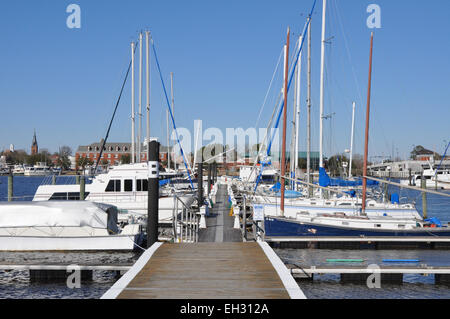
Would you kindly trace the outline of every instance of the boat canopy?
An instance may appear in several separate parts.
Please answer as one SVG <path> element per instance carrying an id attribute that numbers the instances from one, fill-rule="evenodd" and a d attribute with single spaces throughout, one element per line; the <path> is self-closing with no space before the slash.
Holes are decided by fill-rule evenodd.
<path id="1" fill-rule="evenodd" d="M 34 227 L 87 227 L 106 229 L 111 233 L 118 233 L 117 218 L 118 212 L 116 206 L 95 203 L 87 201 L 44 201 L 42 202 L 24 202 L 0 203 L 0 227 L 5 228 Z"/>
<path id="2" fill-rule="evenodd" d="M 355 181 L 351 181 L 340 179 L 331 179 L 324 168 L 319 168 L 319 185 L 322 187 L 355 187 L 362 186 L 362 179 L 359 179 Z M 367 182 L 367 186 L 377 186 L 378 182 L 368 180 Z"/>

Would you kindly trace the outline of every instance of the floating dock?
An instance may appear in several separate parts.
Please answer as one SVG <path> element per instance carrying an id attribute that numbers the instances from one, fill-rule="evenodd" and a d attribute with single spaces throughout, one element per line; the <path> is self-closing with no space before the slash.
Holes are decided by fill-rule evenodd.
<path id="1" fill-rule="evenodd" d="M 377 250 L 386 249 L 441 249 L 443 250 L 450 249 L 450 237 L 265 237 L 265 241 L 269 243 L 271 247 L 283 249 L 285 248 L 302 249 L 373 249 Z"/>
<path id="2" fill-rule="evenodd" d="M 355 266 L 349 265 L 341 266 L 337 265 L 323 266 L 310 266 L 288 265 L 291 273 L 296 279 L 306 279 L 313 280 L 315 275 L 325 275 L 332 274 L 341 276 L 341 281 L 354 283 L 357 282 L 365 282 L 370 275 L 375 274 L 379 274 L 381 278 L 381 282 L 399 284 L 403 283 L 403 276 L 412 274 L 425 276 L 434 275 L 436 285 L 437 284 L 450 284 L 450 267 L 434 267 L 425 265 L 411 266 L 397 265 L 399 266 L 378 266 L 374 265 L 364 266 Z"/>
<path id="3" fill-rule="evenodd" d="M 216 204 L 211 215 L 206 219 L 207 228 L 199 234 L 200 243 L 182 244 L 156 243 L 146 251 L 129 271 L 120 279 L 103 295 L 101 299 L 302 299 L 306 298 L 288 269 L 266 242 L 242 242 L 242 234 L 233 227 L 234 219 L 229 213 L 230 209 L 228 204 L 227 187 L 221 186 L 216 196 Z"/>

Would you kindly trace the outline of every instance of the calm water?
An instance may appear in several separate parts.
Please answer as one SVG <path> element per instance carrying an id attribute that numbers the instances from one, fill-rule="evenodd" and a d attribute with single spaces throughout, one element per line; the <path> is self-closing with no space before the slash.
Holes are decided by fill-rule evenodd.
<path id="1" fill-rule="evenodd" d="M 435 286 L 433 276 L 408 275 L 404 277 L 405 284 L 401 285 L 383 285 L 381 289 L 369 289 L 364 285 L 340 284 L 339 276 L 333 275 L 316 276 L 314 282 L 298 282 L 301 288 L 308 298 L 359 298 L 404 299 L 411 298 L 424 299 L 450 299 L 450 286 Z M 10 298 L 14 299 L 31 298 L 99 298 L 117 281 L 112 272 L 94 272 L 94 280 L 90 283 L 83 283 L 81 289 L 68 289 L 65 284 L 30 284 L 28 271 L 0 272 L 0 299 Z M 377 264 L 382 265 L 382 259 L 419 259 L 421 264 L 426 264 L 432 266 L 450 266 L 450 251 L 415 251 L 409 250 L 403 251 L 387 250 L 383 251 L 333 250 L 307 250 L 279 249 L 275 251 L 284 262 L 299 265 L 317 265 L 326 264 L 326 259 L 365 259 L 362 265 Z M 102 252 L 98 253 L 0 253 L 0 264 L 53 264 L 57 263 L 78 264 L 97 264 L 132 265 L 139 256 L 135 253 L 111 253 Z M 44 179 L 43 177 L 14 177 L 14 196 L 23 199 L 30 200 L 37 189 Z M 444 222 L 450 222 L 450 199 L 434 195 L 428 195 L 428 215 L 439 218 Z M 422 211 L 421 195 L 417 192 L 407 190 L 397 191 L 401 197 L 417 203 L 418 211 Z M 0 202 L 7 199 L 7 177 L 0 177 Z"/>

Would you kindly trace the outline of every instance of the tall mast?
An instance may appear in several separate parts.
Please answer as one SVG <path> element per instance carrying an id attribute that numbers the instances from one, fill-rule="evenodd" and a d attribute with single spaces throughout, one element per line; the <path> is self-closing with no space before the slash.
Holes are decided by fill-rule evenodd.
<path id="1" fill-rule="evenodd" d="M 311 21 L 311 17 L 308 17 L 309 24 L 308 33 L 308 60 L 307 67 L 308 71 L 307 82 L 307 182 L 312 184 L 311 177 L 311 38 L 312 40 L 311 33 L 312 25 Z"/>
<path id="2" fill-rule="evenodd" d="M 174 103 L 174 74 L 175 73 L 171 72 L 171 103 L 172 115 L 174 118 L 175 120 Z M 173 159 L 174 163 L 174 170 L 176 167 L 175 160 Z M 173 158 L 174 158 L 174 154 L 173 153 Z"/>
<path id="3" fill-rule="evenodd" d="M 166 116 L 167 132 L 166 131 L 167 139 L 167 168 L 170 169 L 170 154 L 169 147 L 170 143 L 169 130 L 169 110 L 166 110 Z"/>
<path id="4" fill-rule="evenodd" d="M 295 71 L 295 77 L 294 90 L 293 107 L 294 105 L 293 114 L 292 127 L 291 134 L 290 155 L 290 178 L 293 180 L 290 180 L 290 186 L 291 190 L 294 190 L 295 183 L 294 178 L 295 180 L 295 156 L 294 158 L 296 146 L 295 148 L 296 135 L 295 137 L 297 124 L 296 118 L 297 92 L 297 75 L 298 69 L 296 66 Z"/>
<path id="5" fill-rule="evenodd" d="M 352 122 L 351 138 L 350 155 L 349 174 L 349 178 L 352 178 L 352 169 L 353 151 L 354 136 L 355 122 L 355 112 L 356 104 L 357 103 L 353 102 Z"/>
<path id="6" fill-rule="evenodd" d="M 320 161 L 319 165 L 322 169 L 324 167 L 323 158 L 323 131 L 324 109 L 324 78 L 325 56 L 325 44 L 326 22 L 326 10 L 327 0 L 323 0 L 322 28 L 321 49 L 321 65 L 320 88 L 320 142 L 319 140 L 320 146 Z"/>
<path id="7" fill-rule="evenodd" d="M 282 148 L 281 171 L 281 216 L 284 216 L 285 196 L 285 185 L 286 163 L 286 137 L 287 115 L 287 96 L 288 87 L 289 57 L 289 48 L 290 32 L 290 28 L 288 28 L 287 35 L 287 42 L 285 48 L 285 59 L 284 82 L 284 87 L 283 91 L 284 95 L 283 121 L 283 135 Z"/>
<path id="8" fill-rule="evenodd" d="M 149 31 L 146 31 L 146 99 L 147 119 L 146 117 L 147 130 L 146 134 L 147 140 L 147 148 L 150 141 L 150 64 L 149 43 Z"/>
<path id="9" fill-rule="evenodd" d="M 138 149 L 137 162 L 140 163 L 141 161 L 141 156 L 142 134 L 142 106 L 143 84 L 143 44 L 142 46 L 143 40 L 143 36 L 142 31 L 139 36 L 139 50 L 140 54 L 139 59 L 139 112 L 138 117 L 139 121 L 138 132 Z"/>
<path id="10" fill-rule="evenodd" d="M 134 57 L 134 50 L 135 44 L 133 41 L 131 44 L 132 64 L 132 90 L 131 94 L 132 102 L 131 101 L 132 107 L 132 112 L 131 116 L 132 122 L 132 135 L 131 140 L 132 138 L 131 154 L 132 152 L 131 161 L 133 163 L 135 163 L 135 76 L 134 72 L 135 68 Z"/>
<path id="11" fill-rule="evenodd" d="M 366 201 L 367 193 L 366 195 L 367 185 L 367 180 L 366 175 L 367 177 L 368 155 L 369 131 L 370 117 L 370 113 L 371 91 L 372 69 L 373 51 L 373 31 L 371 34 L 370 61 L 369 70 L 368 92 L 367 99 L 366 122 L 365 143 L 364 159 L 363 178 L 363 188 L 362 209 L 362 213 L 365 213 L 366 205 Z"/>
<path id="12" fill-rule="evenodd" d="M 300 52 L 300 53 L 297 65 L 297 86 L 296 95 L 297 93 L 296 102 L 296 117 L 295 121 L 296 125 L 295 144 L 295 165 L 294 170 L 296 176 L 296 173 L 299 168 L 299 130 L 300 126 L 301 96 L 301 76 L 302 68 L 301 64 L 302 60 L 302 52 Z M 299 43 L 299 50 L 300 50 L 302 43 L 303 38 L 304 37 L 300 36 Z"/>

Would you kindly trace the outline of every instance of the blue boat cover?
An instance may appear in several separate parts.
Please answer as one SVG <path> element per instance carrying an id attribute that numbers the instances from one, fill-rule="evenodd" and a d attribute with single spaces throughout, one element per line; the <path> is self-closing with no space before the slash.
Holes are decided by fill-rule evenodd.
<path id="1" fill-rule="evenodd" d="M 160 187 L 166 185 L 170 183 L 170 179 L 164 179 L 166 180 L 161 180 L 159 181 L 159 185 Z"/>
<path id="2" fill-rule="evenodd" d="M 434 217 L 433 217 L 429 219 L 424 220 L 426 221 L 424 222 L 428 222 L 435 225 L 439 228 L 442 228 L 443 226 L 441 222 L 438 218 Z"/>
<path id="3" fill-rule="evenodd" d="M 397 193 L 393 193 L 391 196 L 391 203 L 394 204 L 400 204 L 400 202 L 399 195 Z"/>
<path id="4" fill-rule="evenodd" d="M 362 186 L 362 179 L 358 179 L 357 181 L 350 181 L 339 179 L 333 179 L 329 177 L 324 168 L 319 168 L 319 185 L 322 187 L 353 187 Z M 377 186 L 378 182 L 368 180 L 367 182 L 367 186 Z"/>

